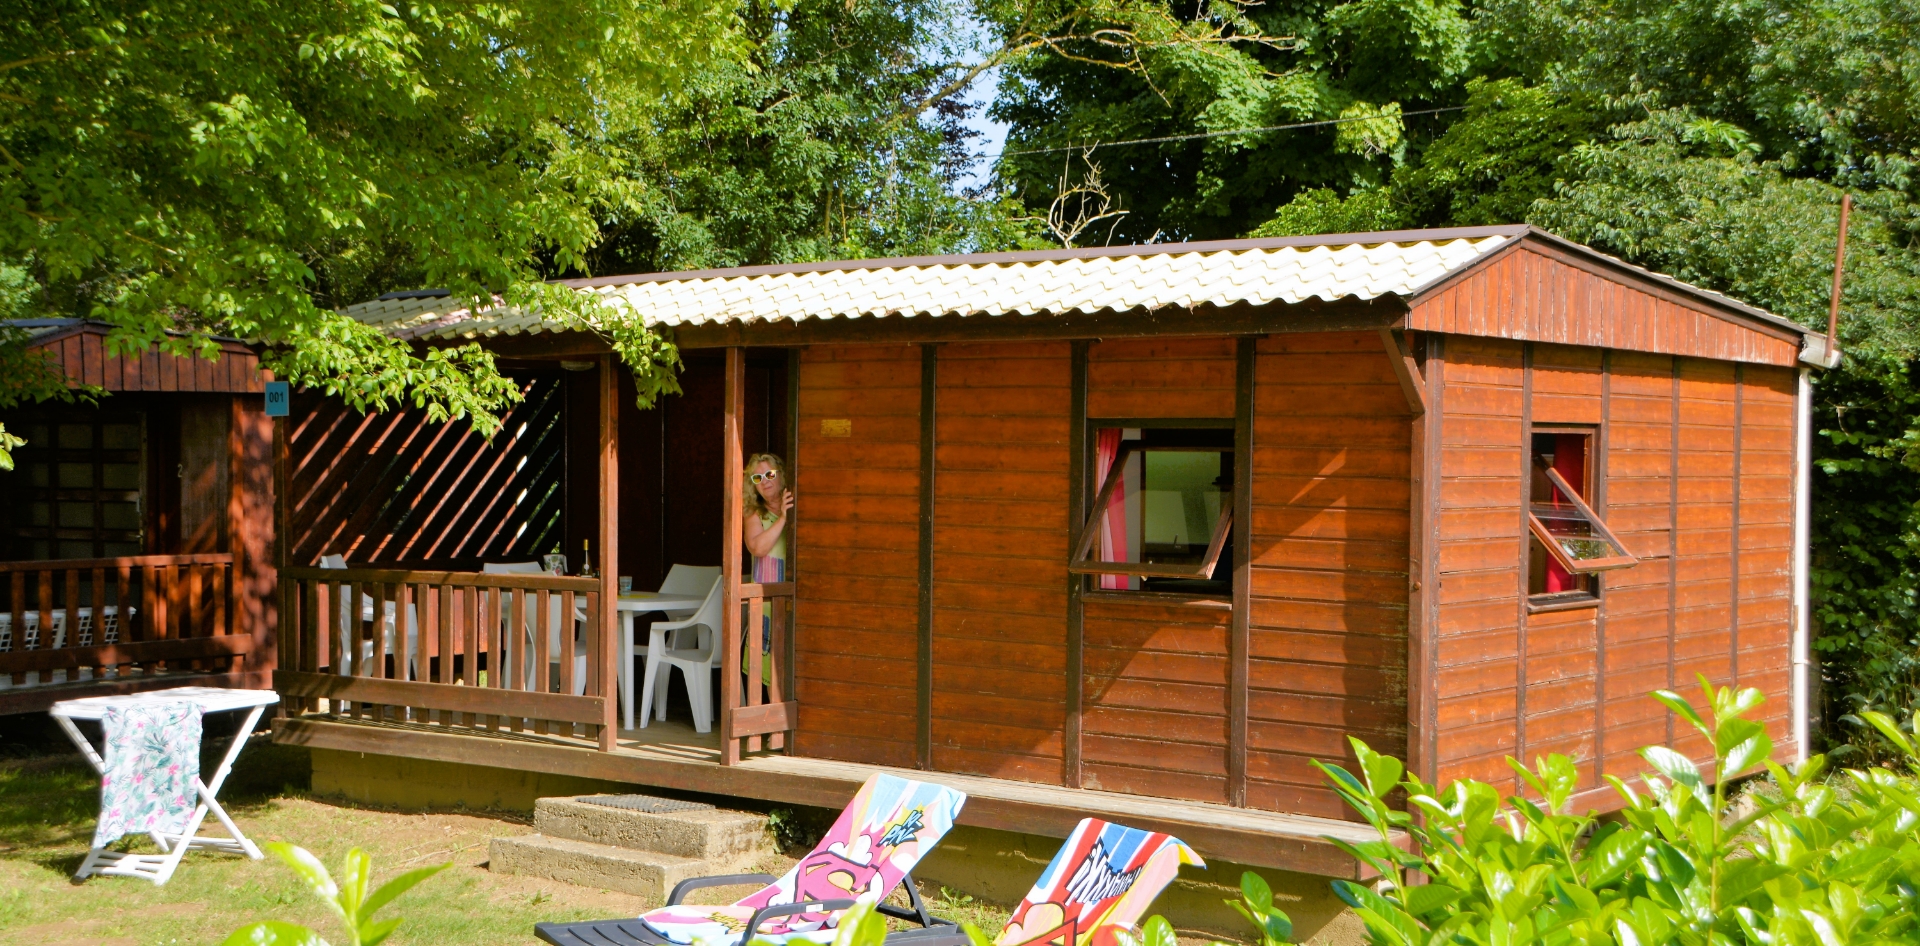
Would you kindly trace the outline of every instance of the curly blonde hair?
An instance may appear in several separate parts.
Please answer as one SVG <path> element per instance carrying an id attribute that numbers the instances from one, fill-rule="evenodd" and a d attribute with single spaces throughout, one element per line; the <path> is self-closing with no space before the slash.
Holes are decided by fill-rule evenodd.
<path id="1" fill-rule="evenodd" d="M 770 453 L 757 453 L 748 458 L 743 474 L 744 498 L 744 507 L 746 515 L 761 516 L 779 512 L 769 508 L 750 478 L 755 467 L 764 461 L 777 474 L 777 478 L 784 488 L 789 487 L 787 470 L 781 457 Z"/>

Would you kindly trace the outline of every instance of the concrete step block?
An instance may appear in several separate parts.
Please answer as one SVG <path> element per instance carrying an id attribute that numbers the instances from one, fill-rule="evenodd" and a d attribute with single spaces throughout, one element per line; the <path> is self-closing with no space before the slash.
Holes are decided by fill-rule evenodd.
<path id="1" fill-rule="evenodd" d="M 662 813 L 653 813 L 589 803 L 570 797 L 538 798 L 535 808 L 535 829 L 544 835 L 706 861 L 716 874 L 746 868 L 772 849 L 765 815 L 712 808 Z"/>
<path id="2" fill-rule="evenodd" d="M 704 861 L 565 838 L 536 835 L 492 839 L 489 846 L 489 869 L 497 873 L 538 877 L 581 886 L 638 895 L 650 904 L 661 905 L 672 888 L 683 880 L 712 873 Z"/>

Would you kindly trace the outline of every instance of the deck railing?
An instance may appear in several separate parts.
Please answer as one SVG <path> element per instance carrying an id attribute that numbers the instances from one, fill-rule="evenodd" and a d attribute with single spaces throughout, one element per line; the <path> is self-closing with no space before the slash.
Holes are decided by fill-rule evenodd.
<path id="1" fill-rule="evenodd" d="M 0 689 L 14 690 L 48 684 L 131 679 L 178 672 L 229 674 L 240 670 L 241 659 L 257 645 L 251 634 L 238 633 L 232 554 L 193 554 L 0 563 Z"/>
<path id="2" fill-rule="evenodd" d="M 738 761 L 741 752 L 755 752 L 764 749 L 785 749 L 786 733 L 795 727 L 798 706 L 792 699 L 792 672 L 790 656 L 791 621 L 795 587 L 793 583 L 738 584 L 726 613 L 738 616 L 722 634 L 728 645 L 723 662 L 720 724 L 723 765 Z"/>
<path id="3" fill-rule="evenodd" d="M 290 700 L 289 710 L 363 719 L 428 724 L 481 732 L 524 732 L 587 737 L 608 751 L 614 746 L 615 683 L 603 670 L 615 663 L 602 658 L 619 644 L 602 632 L 600 582 L 594 579 L 543 575 L 293 567 L 281 570 L 283 647 L 275 687 Z"/>

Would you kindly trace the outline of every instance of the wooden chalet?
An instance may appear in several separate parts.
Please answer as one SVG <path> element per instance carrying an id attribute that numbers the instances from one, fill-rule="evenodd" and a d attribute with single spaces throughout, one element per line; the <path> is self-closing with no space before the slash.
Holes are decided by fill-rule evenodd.
<path id="1" fill-rule="evenodd" d="M 1355 868 L 1321 839 L 1355 830 L 1311 760 L 1344 760 L 1356 735 L 1431 781 L 1470 776 L 1513 787 L 1505 756 L 1572 755 L 1592 805 L 1612 804 L 1601 776 L 1638 774 L 1637 748 L 1664 741 L 1707 754 L 1647 693 L 1706 677 L 1763 689 L 1771 736 L 1790 756 L 1806 746 L 1808 370 L 1831 361 L 1820 338 L 1781 318 L 1522 226 L 840 262 L 576 280 L 617 318 L 642 318 L 671 332 L 685 357 L 684 394 L 642 411 L 602 339 L 505 308 L 469 312 L 430 292 L 353 307 L 350 314 L 425 346 L 482 342 L 528 394 L 493 444 L 405 413 L 361 418 L 307 397 L 289 418 L 283 489 L 289 532 L 279 689 L 297 699 L 277 738 L 320 748 L 533 771 L 835 807 L 874 766 L 935 772 L 973 794 L 962 823 L 1059 836 L 1089 812 L 1178 832 L 1208 858 L 1332 875 Z M 615 575 L 650 589 L 673 563 L 722 566 L 726 599 L 719 725 L 704 737 L 679 724 L 617 728 Z M 786 584 L 747 582 L 740 544 L 743 458 L 764 450 L 787 457 L 797 504 Z M 582 601 L 584 682 L 560 655 L 517 646 L 515 594 Z M 418 616 L 418 640 L 376 631 L 376 608 L 342 641 L 333 605 L 349 589 Z M 600 578 L 476 575 L 476 565 L 565 549 L 576 567 L 586 542 Z M 765 613 L 774 616 L 771 653 L 741 645 Z M 323 555 L 345 555 L 348 570 L 312 568 Z"/>
<path id="2" fill-rule="evenodd" d="M 273 666 L 275 572 L 272 427 L 264 413 L 263 385 L 269 380 L 252 349 L 237 340 L 220 339 L 218 358 L 183 358 L 152 351 L 134 358 L 111 355 L 104 343 L 109 325 L 78 319 L 32 319 L 6 322 L 67 374 L 72 384 L 104 389 L 96 404 L 51 402 L 0 411 L 0 424 L 26 440 L 11 472 L 0 472 L 0 528 L 0 714 L 40 711 L 61 699 L 180 685 L 267 686 Z"/>

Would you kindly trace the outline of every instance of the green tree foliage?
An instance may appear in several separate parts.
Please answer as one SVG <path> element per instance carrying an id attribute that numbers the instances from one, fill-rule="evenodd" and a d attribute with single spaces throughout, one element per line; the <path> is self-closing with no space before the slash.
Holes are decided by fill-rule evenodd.
<path id="1" fill-rule="evenodd" d="M 935 98 L 973 51 L 946 34 L 962 11 L 945 0 L 847 3 L 843 0 L 803 0 L 778 4 L 761 0 L 745 5 L 742 34 L 754 51 L 742 60 L 720 61 L 689 78 L 686 98 L 618 140 L 636 157 L 629 171 L 640 185 L 642 200 L 607 211 L 598 243 L 572 271 L 601 274 L 1022 247 L 1033 242 L 1033 227 L 1020 223 L 1020 208 L 956 193 L 954 183 L 965 159 L 969 135 L 958 125 L 967 108 L 951 93 Z"/>
<path id="2" fill-rule="evenodd" d="M 1379 831 L 1379 840 L 1341 846 L 1394 883 L 1374 886 L 1336 880 L 1335 891 L 1357 910 L 1375 946 L 1443 946 L 1448 943 L 1708 946 L 1739 942 L 1787 946 L 1911 942 L 1917 931 L 1911 897 L 1920 876 L 1920 836 L 1914 814 L 1920 755 L 1891 719 L 1872 713 L 1869 720 L 1890 742 L 1899 767 L 1850 769 L 1831 780 L 1819 755 L 1791 770 L 1775 763 L 1763 723 L 1748 718 L 1764 699 L 1758 690 L 1711 687 L 1702 679 L 1704 714 L 1677 694 L 1663 690 L 1654 696 L 1703 737 L 1713 759 L 1704 771 L 1685 753 L 1656 745 L 1640 752 L 1651 771 L 1640 788 L 1607 778 L 1626 805 L 1617 818 L 1593 818 L 1574 797 L 1580 774 L 1572 760 L 1553 754 L 1529 768 L 1509 759 L 1525 790 L 1504 800 L 1492 785 L 1467 779 L 1439 788 L 1405 775 L 1400 764 L 1354 740 L 1360 772 L 1318 763 L 1348 804 Z M 1772 784 L 1732 800 L 1729 778 L 1762 766 Z M 1412 852 L 1390 839 L 1396 830 L 1412 836 Z M 1429 882 L 1406 886 L 1406 872 L 1418 870 Z M 1405 810 L 1387 800 L 1404 792 Z"/>
<path id="3" fill-rule="evenodd" d="M 216 334 L 238 336 L 269 345 L 264 363 L 285 378 L 322 388 L 365 410 L 410 401 L 441 417 L 466 417 L 486 431 L 515 392 L 478 347 L 420 353 L 330 311 L 393 281 L 444 286 L 475 302 L 547 303 L 562 317 L 593 318 L 584 303 L 538 284 L 540 258 L 573 265 L 597 242 L 599 216 L 646 199 L 618 137 L 646 127 L 659 103 L 685 97 L 684 76 L 743 50 L 732 7 L 721 0 L 599 0 L 448 6 L 356 0 L 321 5 L 252 2 L 73 0 L 49 4 L 9 0 L 0 13 L 0 264 L 29 276 L 15 310 L 112 322 L 111 350 L 211 354 Z"/>
<path id="4" fill-rule="evenodd" d="M 1530 222 L 1629 260 L 1823 329 L 1842 191 L 1856 195 L 1841 326 L 1845 363 L 1816 377 L 1815 599 L 1830 718 L 1863 706 L 1904 714 L 1920 697 L 1920 400 L 1913 394 L 1920 321 L 1920 16 L 1897 0 L 1481 0 L 1295 0 L 1258 6 L 1245 16 L 1265 39 L 1198 71 L 1175 57 L 1152 59 L 1127 81 L 1090 81 L 1096 68 L 1062 54 L 1029 60 L 995 106 L 1013 125 L 1014 150 L 1306 122 L 1331 124 L 1094 150 L 1124 218 L 1118 239 L 1194 239 L 1338 232 L 1376 228 Z M 1031 208 L 1049 199 L 1044 156 L 1012 155 L 999 170 Z M 1386 114 L 1402 115 L 1395 135 L 1378 126 Z"/>

